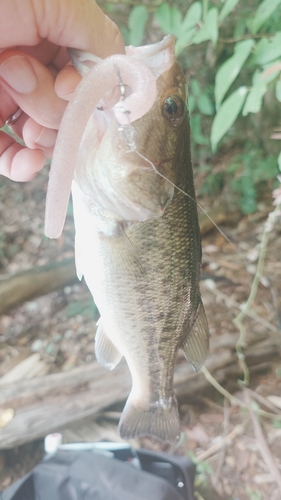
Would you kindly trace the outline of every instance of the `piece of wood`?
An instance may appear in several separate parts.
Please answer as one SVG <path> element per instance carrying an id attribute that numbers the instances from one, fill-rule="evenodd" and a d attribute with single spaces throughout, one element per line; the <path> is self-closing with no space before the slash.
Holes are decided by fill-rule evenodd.
<path id="1" fill-rule="evenodd" d="M 125 362 L 123 361 L 111 373 L 95 362 L 67 371 L 13 383 L 1 385 L 0 396 L 0 409 L 11 408 L 15 410 L 15 415 L 8 425 L 0 430 L 0 449 L 10 448 L 42 437 L 49 433 L 60 430 L 73 423 L 89 417 L 93 417 L 116 403 L 124 402 L 131 390 L 131 377 Z M 238 335 L 225 334 L 211 341 L 211 353 L 205 365 L 220 384 L 230 380 L 235 381 L 240 373 L 240 369 L 235 350 Z M 249 335 L 247 348 L 245 352 L 247 363 L 255 371 L 259 366 L 264 367 L 265 360 L 270 360 L 268 364 L 279 358 L 281 346 L 281 336 L 265 334 L 261 335 Z M 177 396 L 184 400 L 194 397 L 211 386 L 202 373 L 195 373 L 181 354 L 176 364 L 174 381 Z"/>
<path id="2" fill-rule="evenodd" d="M 26 301 L 31 300 L 37 297 L 63 288 L 66 286 L 72 285 L 78 281 L 76 274 L 74 259 L 69 259 L 59 262 L 52 262 L 48 265 L 36 267 L 16 274 L 7 279 L 0 280 L 0 314 L 6 313 L 11 309 L 21 304 Z"/>

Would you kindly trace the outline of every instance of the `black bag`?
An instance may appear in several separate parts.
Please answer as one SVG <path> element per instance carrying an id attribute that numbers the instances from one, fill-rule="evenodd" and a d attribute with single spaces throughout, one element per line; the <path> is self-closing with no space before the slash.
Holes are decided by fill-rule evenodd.
<path id="1" fill-rule="evenodd" d="M 41 463 L 37 466 L 27 475 L 0 493 L 0 500 L 194 500 L 193 489 L 193 484 L 195 473 L 195 466 L 189 458 L 162 453 L 154 453 L 144 450 L 135 450 L 128 445 L 118 447 L 116 443 L 108 443 L 106 448 L 116 460 L 109 457 L 104 453 L 89 451 L 75 451 L 71 449 L 59 449 L 55 454 L 46 456 Z"/>

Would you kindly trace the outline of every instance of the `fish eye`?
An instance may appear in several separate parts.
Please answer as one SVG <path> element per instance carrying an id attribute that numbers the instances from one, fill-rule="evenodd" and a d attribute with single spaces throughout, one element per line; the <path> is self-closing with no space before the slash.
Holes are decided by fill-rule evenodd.
<path id="1" fill-rule="evenodd" d="M 185 111 L 186 109 L 184 101 L 182 100 L 180 96 L 176 95 L 172 95 L 170 96 L 165 98 L 163 102 L 163 104 L 162 111 L 166 119 L 175 125 L 180 124 L 185 115 Z"/>

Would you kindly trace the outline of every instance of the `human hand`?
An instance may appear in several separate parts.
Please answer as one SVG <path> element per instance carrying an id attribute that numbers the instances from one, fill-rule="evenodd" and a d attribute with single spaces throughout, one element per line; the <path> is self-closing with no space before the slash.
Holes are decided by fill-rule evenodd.
<path id="1" fill-rule="evenodd" d="M 65 47 L 74 48 L 91 52 L 101 57 L 124 52 L 124 43 L 118 28 L 100 9 L 92 0 L 20 0 L 1 0 L 0 35 L 0 129 L 7 121 L 14 133 L 24 140 L 26 147 L 21 145 L 3 131 L 0 131 L 0 173 L 16 181 L 30 181 L 44 165 L 46 158 L 51 156 L 60 122 L 70 96 L 81 79 L 73 66 L 66 64 L 70 61 Z M 15 116 L 19 107 L 23 112 L 19 118 Z"/>

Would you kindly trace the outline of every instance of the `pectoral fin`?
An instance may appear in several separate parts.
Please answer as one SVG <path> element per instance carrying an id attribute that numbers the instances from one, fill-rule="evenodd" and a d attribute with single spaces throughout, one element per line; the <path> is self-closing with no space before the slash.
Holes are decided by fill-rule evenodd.
<path id="1" fill-rule="evenodd" d="M 113 370 L 120 361 L 122 357 L 122 355 L 106 334 L 104 330 L 100 320 L 99 319 L 98 326 L 95 341 L 95 352 L 97 360 L 102 365 L 109 370 Z"/>
<path id="2" fill-rule="evenodd" d="M 194 324 L 191 331 L 188 336 L 182 348 L 185 356 L 188 361 L 192 364 L 193 368 L 197 371 L 201 368 L 209 352 L 209 334 L 208 325 L 203 305 L 200 298 L 200 303 L 198 309 L 198 314 Z"/>

